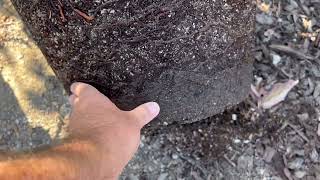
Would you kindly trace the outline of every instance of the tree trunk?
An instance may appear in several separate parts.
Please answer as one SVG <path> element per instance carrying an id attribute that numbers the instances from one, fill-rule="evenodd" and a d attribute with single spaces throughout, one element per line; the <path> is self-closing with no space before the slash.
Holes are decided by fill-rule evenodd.
<path id="1" fill-rule="evenodd" d="M 158 119 L 154 124 L 189 123 L 211 116 L 222 111 L 227 107 L 239 103 L 248 95 L 251 80 L 252 62 L 250 52 L 253 44 L 255 8 L 252 0 L 226 0 L 222 1 L 208 0 L 76 0 L 12 0 L 16 8 L 53 69 L 66 88 L 73 82 L 80 81 L 91 84 L 108 96 L 121 108 L 128 110 L 142 103 L 149 101 L 158 101 L 161 107 L 161 113 Z"/>

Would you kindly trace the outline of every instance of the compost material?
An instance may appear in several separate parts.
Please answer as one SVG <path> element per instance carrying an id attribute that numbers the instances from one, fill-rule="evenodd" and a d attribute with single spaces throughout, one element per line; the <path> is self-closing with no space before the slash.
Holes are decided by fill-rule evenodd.
<path id="1" fill-rule="evenodd" d="M 129 110 L 142 103 L 149 101 L 158 101 L 162 109 L 157 124 L 187 123 L 196 121 L 213 115 L 243 100 L 248 95 L 251 79 L 251 60 L 250 51 L 253 42 L 255 9 L 252 1 L 227 0 L 223 1 L 203 0 L 106 0 L 87 1 L 83 0 L 45 0 L 41 1 L 25 0 L 13 0 L 14 5 L 29 29 L 33 37 L 40 47 L 51 67 L 67 89 L 72 82 L 81 81 L 93 85 L 110 98 L 122 109 Z"/>

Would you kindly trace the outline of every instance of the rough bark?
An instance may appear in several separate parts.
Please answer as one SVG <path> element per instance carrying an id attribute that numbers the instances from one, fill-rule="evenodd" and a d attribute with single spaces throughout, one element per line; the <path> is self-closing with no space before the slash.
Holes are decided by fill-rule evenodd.
<path id="1" fill-rule="evenodd" d="M 254 6 L 251 0 L 135 0 L 12 0 L 16 8 L 53 69 L 67 89 L 73 81 L 82 81 L 93 85 L 114 101 L 119 107 L 128 110 L 146 101 L 156 101 L 160 103 L 162 110 L 156 124 L 187 123 L 196 121 L 213 115 L 222 111 L 227 107 L 237 104 L 247 96 L 251 79 L 251 52 L 254 24 Z"/>

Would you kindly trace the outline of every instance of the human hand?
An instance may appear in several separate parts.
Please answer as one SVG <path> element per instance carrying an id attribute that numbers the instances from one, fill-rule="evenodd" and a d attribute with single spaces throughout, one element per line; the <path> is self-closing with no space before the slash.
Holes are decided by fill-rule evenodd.
<path id="1" fill-rule="evenodd" d="M 159 114 L 160 108 L 158 104 L 154 102 L 150 102 L 142 105 L 131 111 L 123 111 L 121 110 L 105 96 L 92 86 L 84 83 L 75 83 L 71 85 L 71 90 L 72 94 L 69 99 L 72 106 L 72 112 L 70 116 L 69 128 L 71 136 L 88 138 L 97 144 L 97 146 L 102 155 L 101 162 L 97 163 L 100 167 L 101 176 L 105 179 L 113 179 L 118 177 L 126 165 L 133 156 L 139 146 L 140 138 L 140 132 L 141 128 L 155 118 Z"/>

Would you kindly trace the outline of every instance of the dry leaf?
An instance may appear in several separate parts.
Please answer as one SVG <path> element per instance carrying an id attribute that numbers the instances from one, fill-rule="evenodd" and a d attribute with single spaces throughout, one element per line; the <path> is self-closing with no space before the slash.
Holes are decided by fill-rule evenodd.
<path id="1" fill-rule="evenodd" d="M 296 86 L 299 82 L 299 80 L 290 80 L 284 83 L 280 83 L 274 84 L 271 90 L 269 91 L 267 91 L 263 88 L 262 88 L 258 90 L 253 86 L 251 86 L 252 93 L 255 95 L 258 102 L 258 106 L 259 108 L 268 109 L 278 104 L 284 100 L 292 88 Z"/>
<path id="2" fill-rule="evenodd" d="M 268 13 L 270 10 L 270 4 L 268 4 L 264 2 L 263 2 L 259 4 L 258 3 L 258 8 L 263 12 Z"/>
<path id="3" fill-rule="evenodd" d="M 313 24 L 312 26 L 312 20 L 307 19 L 309 18 L 303 17 L 302 20 L 303 26 L 305 29 L 311 31 L 309 30 L 313 30 L 312 29 Z"/>

